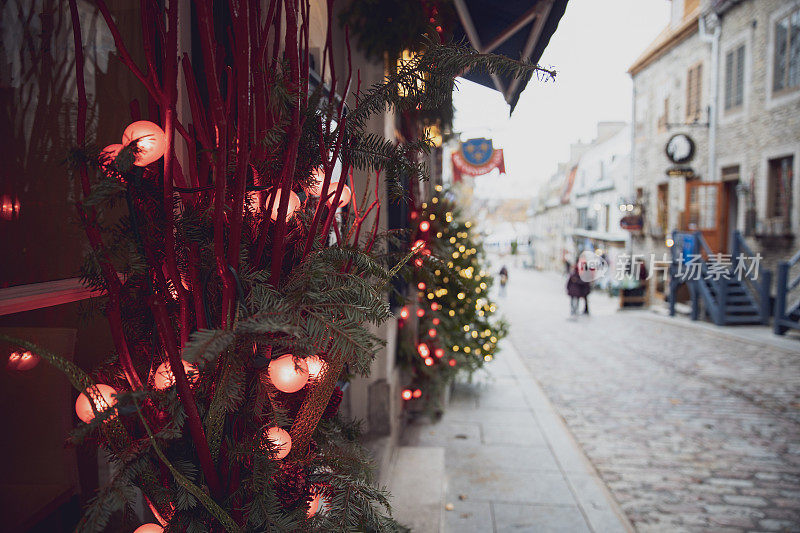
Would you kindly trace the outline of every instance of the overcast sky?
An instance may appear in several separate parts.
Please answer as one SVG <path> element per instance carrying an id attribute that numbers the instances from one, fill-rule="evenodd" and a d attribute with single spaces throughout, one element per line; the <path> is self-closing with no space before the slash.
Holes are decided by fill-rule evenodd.
<path id="1" fill-rule="evenodd" d="M 522 94 L 513 116 L 508 119 L 508 108 L 499 93 L 462 79 L 453 98 L 456 110 L 454 129 L 462 133 L 462 140 L 477 137 L 492 137 L 495 148 L 503 148 L 508 176 L 505 180 L 494 173 L 476 179 L 476 194 L 483 196 L 496 196 L 498 191 L 507 191 L 509 196 L 532 195 L 538 186 L 554 172 L 559 161 L 567 159 L 570 143 L 580 139 L 588 142 L 595 136 L 596 122 L 606 120 L 630 120 L 632 84 L 627 69 L 646 47 L 668 23 L 670 0 L 569 0 L 567 10 L 540 61 L 541 66 L 552 66 L 558 73 L 555 81 L 544 83 L 532 79 Z"/>

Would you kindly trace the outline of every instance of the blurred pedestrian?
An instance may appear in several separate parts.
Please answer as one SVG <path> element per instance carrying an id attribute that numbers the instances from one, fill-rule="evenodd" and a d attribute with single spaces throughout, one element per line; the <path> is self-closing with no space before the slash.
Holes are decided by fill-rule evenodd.
<path id="1" fill-rule="evenodd" d="M 568 279 L 566 288 L 570 299 L 570 314 L 573 316 L 578 313 L 580 299 L 584 299 L 584 314 L 589 314 L 588 303 L 588 295 L 591 291 L 591 287 L 590 283 L 582 279 L 580 273 L 580 267 L 576 263 Z"/>
<path id="2" fill-rule="evenodd" d="M 507 268 L 504 264 L 499 272 L 500 284 L 500 296 L 505 296 L 506 292 L 506 287 L 508 280 L 508 272 Z"/>

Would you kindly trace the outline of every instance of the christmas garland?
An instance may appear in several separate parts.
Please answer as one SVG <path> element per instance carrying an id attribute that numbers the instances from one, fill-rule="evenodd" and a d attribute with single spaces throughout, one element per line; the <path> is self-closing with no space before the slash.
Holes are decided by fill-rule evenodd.
<path id="1" fill-rule="evenodd" d="M 401 337 L 400 360 L 410 374 L 410 383 L 403 393 L 404 399 L 408 401 L 410 410 L 441 414 L 443 393 L 459 373 L 470 376 L 494 358 L 500 341 L 507 333 L 507 324 L 496 315 L 497 307 L 489 295 L 493 280 L 486 270 L 485 256 L 481 244 L 473 237 L 471 222 L 463 220 L 452 198 L 452 193 L 442 192 L 442 186 L 437 186 L 437 194 L 417 211 L 411 213 L 412 222 L 416 227 L 415 248 L 420 250 L 423 257 L 429 253 L 441 261 L 430 268 L 419 268 L 411 289 L 417 289 L 416 302 L 401 309 Z"/>

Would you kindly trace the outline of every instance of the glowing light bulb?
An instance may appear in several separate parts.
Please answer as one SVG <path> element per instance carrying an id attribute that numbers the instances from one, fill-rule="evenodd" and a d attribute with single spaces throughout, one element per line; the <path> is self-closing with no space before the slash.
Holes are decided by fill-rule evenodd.
<path id="1" fill-rule="evenodd" d="M 312 489 L 313 498 L 309 504 L 309 508 L 307 512 L 307 517 L 310 518 L 314 516 L 317 513 L 322 502 L 322 493 L 316 492 Z"/>
<path id="2" fill-rule="evenodd" d="M 413 392 L 413 398 L 420 398 L 422 395 L 422 391 L 419 389 L 415 389 Z"/>
<path id="3" fill-rule="evenodd" d="M 175 378 L 171 370 L 169 361 L 164 361 L 156 370 L 154 377 L 154 388 L 157 390 L 163 390 L 167 389 L 175 384 Z M 186 374 L 187 380 L 192 384 L 196 383 L 199 377 L 196 365 L 187 362 L 182 360 L 184 371 Z"/>
<path id="4" fill-rule="evenodd" d="M 113 409 L 118 400 L 113 396 L 118 393 L 113 387 L 103 384 L 98 384 L 95 386 L 96 390 L 87 389 L 78 396 L 75 405 L 75 409 L 78 416 L 82 421 L 88 424 L 94 419 L 95 414 L 91 407 L 93 403 L 99 414 L 108 409 Z M 100 398 L 95 397 L 98 391 Z"/>
<path id="5" fill-rule="evenodd" d="M 421 291 L 425 290 L 426 286 L 427 285 L 423 282 L 419 282 L 417 285 L 418 289 Z"/>
<path id="6" fill-rule="evenodd" d="M 309 370 L 306 361 L 301 359 L 295 361 L 292 354 L 285 354 L 270 362 L 268 368 L 268 376 L 275 387 L 282 392 L 293 393 L 299 390 L 305 386 L 309 377 Z"/>
<path id="7" fill-rule="evenodd" d="M 20 371 L 20 372 L 29 370 L 37 366 L 40 359 L 39 356 L 29 351 L 22 352 L 12 352 L 9 356 L 7 366 L 10 370 Z"/>
<path id="8" fill-rule="evenodd" d="M 448 362 L 449 366 L 453 367 L 456 366 L 456 360 L 454 359 L 450 359 Z"/>
<path id="9" fill-rule="evenodd" d="M 408 400 L 412 399 L 412 392 L 410 389 L 406 389 L 402 391 L 401 395 L 404 400 Z"/>
<path id="10" fill-rule="evenodd" d="M 416 253 L 420 252 L 424 247 L 425 245 L 425 241 L 421 239 L 418 240 L 413 243 L 412 247 L 412 251 Z"/>
<path id="11" fill-rule="evenodd" d="M 424 362 L 426 366 L 431 366 L 435 363 L 434 362 L 433 358 L 428 357 L 426 358 L 425 358 Z"/>
<path id="12" fill-rule="evenodd" d="M 417 309 L 416 313 L 419 318 L 422 318 L 425 314 L 425 310 L 421 308 Z"/>
<path id="13" fill-rule="evenodd" d="M 430 349 L 427 344 L 424 343 L 420 343 L 417 347 L 418 352 L 421 357 L 423 358 L 427 358 L 430 354 Z"/>
<path id="14" fill-rule="evenodd" d="M 432 302 L 430 307 L 432 311 L 436 311 L 442 307 L 436 302 Z"/>
<path id="15" fill-rule="evenodd" d="M 278 189 L 276 193 L 272 193 L 266 198 L 262 205 L 267 206 L 272 202 L 273 207 L 270 213 L 270 219 L 274 221 L 277 220 L 279 208 L 283 191 L 283 189 Z M 301 202 L 297 194 L 290 190 L 288 191 L 289 196 L 286 214 L 286 221 L 290 220 L 294 213 L 300 206 Z M 273 194 L 275 194 L 274 200 L 272 200 Z"/>
<path id="16" fill-rule="evenodd" d="M 264 438 L 269 441 L 276 450 L 274 453 L 274 458 L 280 460 L 287 456 L 291 449 L 292 443 L 289 433 L 278 427 L 269 427 L 264 434 Z"/>
<path id="17" fill-rule="evenodd" d="M 437 333 L 436 329 L 434 328 L 430 328 L 428 331 L 428 333 L 429 337 L 434 338 L 436 337 Z"/>
<path id="18" fill-rule="evenodd" d="M 440 321 L 440 319 L 438 318 L 433 318 L 432 323 L 435 325 L 439 325 Z"/>
<path id="19" fill-rule="evenodd" d="M 434 353 L 434 355 L 438 358 L 442 358 L 444 355 L 444 349 L 441 348 L 437 348 Z"/>
<path id="20" fill-rule="evenodd" d="M 422 221 L 419 226 L 420 231 L 425 232 L 427 232 L 430 228 L 430 223 L 427 221 Z"/>
<path id="21" fill-rule="evenodd" d="M 166 137 L 164 131 L 156 124 L 149 121 L 141 120 L 131 124 L 124 130 L 122 140 L 122 145 L 127 145 L 135 141 L 138 149 L 134 163 L 137 166 L 146 166 L 154 162 L 163 156 L 166 150 Z"/>
<path id="22" fill-rule="evenodd" d="M 407 319 L 409 316 L 409 311 L 407 307 L 403 307 L 400 312 L 400 317 L 403 319 Z"/>
<path id="23" fill-rule="evenodd" d="M 316 355 L 311 355 L 313 356 L 306 357 L 305 360 L 308 370 L 309 375 L 309 379 L 317 379 L 323 369 L 327 366 L 325 362 L 320 357 Z"/>
<path id="24" fill-rule="evenodd" d="M 341 194 L 337 207 L 343 207 L 347 205 L 350 201 L 351 197 L 351 192 L 350 188 L 346 185 L 344 185 Z M 328 204 L 332 204 L 335 197 L 339 183 L 331 183 L 329 187 L 326 195 L 328 199 L 327 202 Z"/>
<path id="25" fill-rule="evenodd" d="M 161 533 L 165 530 L 161 525 L 152 523 L 147 523 L 149 524 L 144 524 L 137 528 L 133 533 Z"/>

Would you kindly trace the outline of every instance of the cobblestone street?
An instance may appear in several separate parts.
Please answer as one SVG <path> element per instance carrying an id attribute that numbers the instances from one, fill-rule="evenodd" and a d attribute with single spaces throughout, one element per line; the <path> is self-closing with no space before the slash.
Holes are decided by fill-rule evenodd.
<path id="1" fill-rule="evenodd" d="M 648 311 L 617 312 L 618 301 L 596 291 L 590 297 L 591 315 L 569 320 L 564 278 L 556 274 L 512 269 L 506 297 L 498 299 L 502 312 L 511 324 L 511 341 L 632 523 L 640 531 L 800 531 L 800 340 L 796 349 L 786 349 L 728 333 L 724 328 L 710 329 L 678 319 L 666 319 Z"/>

